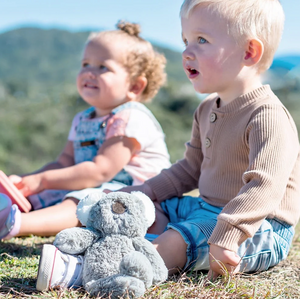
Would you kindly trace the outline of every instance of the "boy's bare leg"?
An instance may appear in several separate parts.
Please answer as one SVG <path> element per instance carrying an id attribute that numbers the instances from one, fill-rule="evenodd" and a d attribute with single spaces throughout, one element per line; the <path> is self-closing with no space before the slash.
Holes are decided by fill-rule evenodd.
<path id="1" fill-rule="evenodd" d="M 186 265 L 187 259 L 186 255 L 187 245 L 181 235 L 176 231 L 172 229 L 168 229 L 168 230 L 152 241 L 152 243 L 161 256 L 164 261 L 167 268 L 170 274 L 178 273 Z"/>
<path id="2" fill-rule="evenodd" d="M 181 235 L 176 231 L 172 229 L 168 229 L 167 231 L 164 231 L 169 221 L 168 217 L 166 216 L 161 207 L 158 203 L 154 202 L 156 210 L 156 220 L 154 224 L 149 228 L 148 233 L 155 234 L 159 235 L 152 243 L 163 259 L 168 270 L 170 275 L 178 272 L 186 266 L 187 259 L 186 255 L 187 245 Z"/>
<path id="3" fill-rule="evenodd" d="M 42 236 L 50 236 L 55 235 L 62 230 L 68 228 L 81 225 L 76 216 L 76 211 L 78 200 L 74 198 L 68 198 L 61 203 L 53 206 L 38 210 L 27 213 L 21 213 L 21 225 L 19 233 L 17 236 L 27 236 L 31 234 Z"/>

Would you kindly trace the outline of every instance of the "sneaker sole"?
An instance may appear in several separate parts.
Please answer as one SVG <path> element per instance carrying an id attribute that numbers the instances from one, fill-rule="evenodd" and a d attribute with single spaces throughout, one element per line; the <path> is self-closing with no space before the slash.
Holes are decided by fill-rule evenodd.
<path id="1" fill-rule="evenodd" d="M 40 259 L 37 277 L 36 289 L 40 291 L 50 290 L 49 289 L 51 285 L 51 280 L 53 272 L 56 255 L 56 254 L 58 250 L 55 246 L 49 244 L 45 244 L 43 247 L 41 254 Z"/>

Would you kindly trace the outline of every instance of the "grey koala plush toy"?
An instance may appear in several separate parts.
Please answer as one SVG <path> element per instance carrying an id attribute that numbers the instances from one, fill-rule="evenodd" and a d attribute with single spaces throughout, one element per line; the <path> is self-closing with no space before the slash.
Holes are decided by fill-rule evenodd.
<path id="1" fill-rule="evenodd" d="M 118 298 L 122 296 L 137 297 L 142 296 L 147 288 L 154 284 L 160 283 L 167 279 L 168 271 L 162 259 L 152 244 L 144 238 L 147 230 L 155 220 L 155 210 L 152 201 L 144 194 L 140 192 L 127 193 L 123 192 L 114 192 L 107 194 L 98 192 L 90 194 L 79 203 L 77 210 L 77 216 L 79 220 L 85 227 L 81 228 L 77 227 L 63 230 L 55 238 L 54 245 L 63 252 L 70 254 L 84 254 L 84 258 L 82 279 L 84 288 L 93 296 L 110 296 L 110 298 Z"/>

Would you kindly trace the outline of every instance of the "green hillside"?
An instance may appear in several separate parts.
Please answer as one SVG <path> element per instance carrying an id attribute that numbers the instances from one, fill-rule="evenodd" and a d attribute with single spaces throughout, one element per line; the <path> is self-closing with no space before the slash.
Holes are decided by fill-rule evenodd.
<path id="1" fill-rule="evenodd" d="M 34 28 L 23 28 L 0 34 L 0 137 L 0 168 L 8 173 L 22 173 L 29 172 L 56 158 L 64 145 L 72 119 L 76 112 L 83 110 L 86 106 L 77 94 L 75 80 L 80 65 L 81 53 L 89 32 L 70 32 L 62 30 L 46 30 Z M 184 142 L 189 139 L 193 112 L 199 103 L 199 99 L 195 94 L 182 69 L 181 62 L 181 54 L 172 50 L 155 46 L 159 52 L 165 53 L 168 62 L 167 64 L 168 84 L 159 93 L 149 106 L 159 120 L 166 134 L 166 138 L 171 156 L 173 161 L 182 158 L 184 150 Z"/>

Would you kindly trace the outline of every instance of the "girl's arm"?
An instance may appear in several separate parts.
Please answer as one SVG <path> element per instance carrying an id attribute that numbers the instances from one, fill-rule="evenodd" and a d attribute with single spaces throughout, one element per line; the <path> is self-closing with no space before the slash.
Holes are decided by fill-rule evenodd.
<path id="1" fill-rule="evenodd" d="M 64 168 L 54 169 L 48 170 L 24 177 L 21 182 L 17 186 L 25 196 L 43 191 L 45 189 L 57 189 L 76 190 L 98 186 L 105 182 L 110 181 L 118 172 L 122 170 L 124 166 L 128 164 L 132 156 L 139 148 L 139 144 L 135 139 L 122 136 L 116 136 L 118 137 L 113 137 L 104 142 L 94 160 L 80 163 L 76 165 L 73 165 L 73 156 L 71 160 L 69 153 L 70 149 L 68 145 L 58 159 L 59 165 L 64 165 Z"/>

